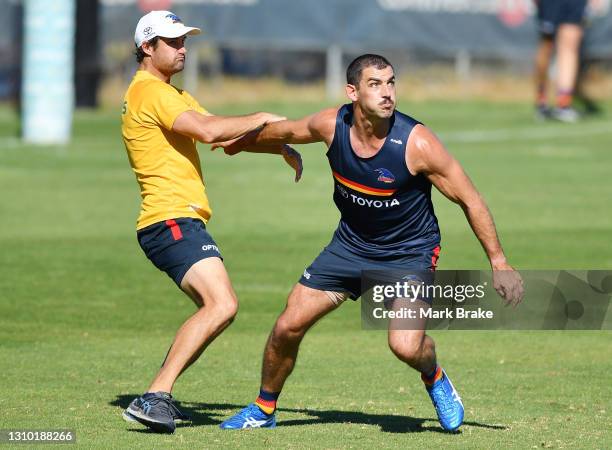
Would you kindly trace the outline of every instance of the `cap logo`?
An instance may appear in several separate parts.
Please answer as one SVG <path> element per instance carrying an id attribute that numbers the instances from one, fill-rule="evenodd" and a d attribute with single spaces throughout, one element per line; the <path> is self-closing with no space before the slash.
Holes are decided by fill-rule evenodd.
<path id="1" fill-rule="evenodd" d="M 146 27 L 143 31 L 143 32 L 145 36 L 149 36 L 153 31 L 152 27 Z"/>
<path id="2" fill-rule="evenodd" d="M 168 19 L 169 19 L 174 23 L 182 23 L 181 19 L 176 15 L 174 14 L 169 14 L 164 17 Z"/>

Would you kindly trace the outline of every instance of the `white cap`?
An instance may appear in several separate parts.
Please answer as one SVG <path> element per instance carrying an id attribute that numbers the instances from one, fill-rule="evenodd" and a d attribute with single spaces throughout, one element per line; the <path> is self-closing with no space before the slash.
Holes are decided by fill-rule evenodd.
<path id="1" fill-rule="evenodd" d="M 140 18 L 136 28 L 134 38 L 136 46 L 140 47 L 142 43 L 151 39 L 157 36 L 169 38 L 174 38 L 186 35 L 196 35 L 202 33 L 199 28 L 185 26 L 177 15 L 169 11 L 152 11 Z"/>

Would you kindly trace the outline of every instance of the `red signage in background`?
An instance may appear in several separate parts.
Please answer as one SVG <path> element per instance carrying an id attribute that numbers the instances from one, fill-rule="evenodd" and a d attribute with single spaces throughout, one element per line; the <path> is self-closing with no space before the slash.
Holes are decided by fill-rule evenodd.
<path id="1" fill-rule="evenodd" d="M 527 20 L 531 12 L 531 0 L 498 0 L 498 17 L 501 22 L 508 27 L 513 28 L 520 26 Z"/>
<path id="2" fill-rule="evenodd" d="M 172 0 L 138 0 L 138 5 L 142 12 L 149 12 L 155 10 L 170 10 L 172 4 Z"/>

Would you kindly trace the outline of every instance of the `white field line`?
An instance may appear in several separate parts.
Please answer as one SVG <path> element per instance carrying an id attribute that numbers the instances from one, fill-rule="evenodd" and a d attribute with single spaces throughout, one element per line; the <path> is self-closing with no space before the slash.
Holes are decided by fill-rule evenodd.
<path id="1" fill-rule="evenodd" d="M 22 147 L 26 145 L 30 145 L 34 147 L 38 147 L 41 149 L 45 149 L 46 147 L 53 148 L 66 148 L 72 144 L 90 146 L 104 146 L 109 147 L 113 145 L 112 142 L 110 146 L 106 141 L 102 140 L 98 137 L 80 137 L 71 141 L 67 144 L 45 144 L 25 143 L 19 138 L 13 136 L 11 137 L 4 137 L 0 138 L 0 151 L 4 149 L 13 149 Z M 123 148 L 123 144 L 119 135 L 115 143 Z"/>
<path id="2" fill-rule="evenodd" d="M 551 127 L 544 126 L 527 128 L 515 128 L 484 130 L 476 130 L 445 132 L 437 133 L 442 140 L 449 143 L 471 143 L 494 142 L 520 141 L 531 140 L 544 140 L 556 138 L 589 136 L 590 135 L 612 134 L 612 121 L 610 122 L 601 122 L 589 124 L 581 123 L 555 126 Z M 23 145 L 22 141 L 18 138 L 14 137 L 5 137 L 0 139 L 0 149 L 13 148 L 17 148 Z M 76 140 L 81 145 L 101 145 L 99 137 L 93 138 L 81 137 Z M 118 136 L 117 143 L 121 144 Z"/>
<path id="3" fill-rule="evenodd" d="M 485 130 L 462 131 L 439 133 L 440 137 L 443 141 L 453 143 L 471 143 L 494 142 L 540 140 L 569 137 L 578 137 L 594 135 L 609 134 L 612 136 L 612 122 L 601 122 L 593 124 L 570 124 L 563 127 L 560 126 L 552 128 L 544 126 L 540 127 Z"/>

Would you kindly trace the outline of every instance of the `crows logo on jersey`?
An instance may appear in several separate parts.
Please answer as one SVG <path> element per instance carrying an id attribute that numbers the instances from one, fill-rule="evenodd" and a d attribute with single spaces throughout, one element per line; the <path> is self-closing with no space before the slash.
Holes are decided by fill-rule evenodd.
<path id="1" fill-rule="evenodd" d="M 385 168 L 377 168 L 379 169 L 375 169 L 375 170 L 379 175 L 377 180 L 386 183 L 393 183 L 395 180 L 393 173 L 389 170 Z"/>

